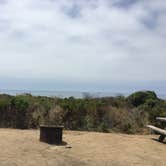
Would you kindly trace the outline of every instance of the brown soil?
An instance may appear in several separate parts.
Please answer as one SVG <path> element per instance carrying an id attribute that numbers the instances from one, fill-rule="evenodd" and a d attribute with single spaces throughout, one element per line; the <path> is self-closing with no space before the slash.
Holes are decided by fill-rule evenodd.
<path id="1" fill-rule="evenodd" d="M 4 129 L 0 129 L 0 166 L 82 166 L 86 165 L 93 166 L 155 166 L 166 166 L 166 142 L 162 143 L 157 142 L 155 139 L 158 136 L 152 135 L 145 136 L 136 135 L 114 134 L 88 132 L 66 131 L 65 130 L 63 138 L 65 140 L 64 145 L 60 146 L 55 146 L 49 145 L 45 143 L 39 142 L 39 130 L 24 130 Z M 65 146 L 65 142 L 67 143 Z"/>

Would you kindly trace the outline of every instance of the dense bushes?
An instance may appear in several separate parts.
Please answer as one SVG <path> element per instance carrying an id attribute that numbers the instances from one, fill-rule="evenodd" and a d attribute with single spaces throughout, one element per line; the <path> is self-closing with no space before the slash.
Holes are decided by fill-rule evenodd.
<path id="1" fill-rule="evenodd" d="M 63 99 L 58 98 L 40 97 L 42 96 L 37 97 L 27 94 L 15 96 L 4 95 L 0 95 L 0 127 L 25 128 L 37 128 L 41 124 L 56 124 L 64 125 L 66 129 L 80 130 L 99 131 L 109 132 L 112 131 L 127 133 L 135 133 L 142 132 L 145 124 L 150 123 L 155 123 L 155 116 L 166 116 L 166 101 L 158 99 L 155 93 L 150 91 L 144 92 L 137 92 L 133 94 L 126 98 L 122 96 L 112 97 L 98 98 L 86 97 L 82 99 L 76 99 L 72 97 Z"/>
<path id="2" fill-rule="evenodd" d="M 129 96 L 128 99 L 128 100 L 132 105 L 137 107 L 138 106 L 143 104 L 148 100 L 157 100 L 157 97 L 155 93 L 151 91 L 141 91 L 134 93 Z"/>

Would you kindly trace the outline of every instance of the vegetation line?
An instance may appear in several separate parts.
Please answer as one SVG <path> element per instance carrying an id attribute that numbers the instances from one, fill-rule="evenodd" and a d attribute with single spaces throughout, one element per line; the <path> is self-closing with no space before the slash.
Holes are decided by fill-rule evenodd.
<path id="1" fill-rule="evenodd" d="M 144 133 L 145 131 L 144 127 L 148 122 L 157 126 L 163 124 L 156 124 L 155 117 L 158 116 L 166 116 L 166 101 L 158 98 L 154 92 L 150 91 L 140 91 L 135 93 L 134 93 L 127 97 L 122 96 L 112 97 L 94 98 L 87 96 L 82 99 L 77 99 L 72 97 L 68 98 L 56 98 L 37 96 L 33 96 L 29 94 L 25 94 L 14 96 L 4 94 L 0 95 L 0 127 L 19 128 L 21 129 L 38 128 L 40 124 L 45 124 L 64 125 L 66 129 L 95 131 L 108 132 L 112 131 L 132 134 L 137 133 Z"/>

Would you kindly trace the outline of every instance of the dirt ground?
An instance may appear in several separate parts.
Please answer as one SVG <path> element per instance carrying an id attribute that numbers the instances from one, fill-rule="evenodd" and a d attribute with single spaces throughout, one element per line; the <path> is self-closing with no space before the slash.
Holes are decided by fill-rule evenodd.
<path id="1" fill-rule="evenodd" d="M 148 135 L 144 136 L 138 135 L 112 134 L 89 132 L 65 131 L 63 136 L 63 140 L 68 144 L 61 146 L 55 146 L 49 145 L 45 143 L 39 142 L 39 130 L 24 130 L 4 129 L 0 129 L 0 166 L 82 166 L 86 165 L 91 166 L 153 166 L 166 166 L 166 142 L 162 143 L 158 142 L 154 139 L 158 137 L 154 135 Z"/>

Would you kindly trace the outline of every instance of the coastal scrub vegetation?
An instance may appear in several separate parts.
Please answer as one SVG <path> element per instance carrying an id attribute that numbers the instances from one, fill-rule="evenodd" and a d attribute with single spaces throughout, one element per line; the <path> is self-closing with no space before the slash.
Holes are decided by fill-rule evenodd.
<path id="1" fill-rule="evenodd" d="M 2 94 L 0 96 L 0 127 L 14 128 L 25 129 L 34 128 L 38 128 L 40 124 L 60 125 L 64 125 L 65 129 L 78 130 L 94 131 L 107 132 L 119 132 L 132 134 L 137 133 L 144 133 L 144 126 L 149 123 L 156 125 L 162 125 L 157 123 L 155 119 L 156 116 L 166 116 L 166 101 L 158 98 L 155 92 L 149 91 L 141 91 L 132 94 L 127 97 L 121 96 L 96 98 L 89 95 L 85 95 L 85 97 L 81 99 L 77 99 L 73 97 L 65 98 L 34 96 L 30 94 L 24 94 L 13 96 Z"/>

